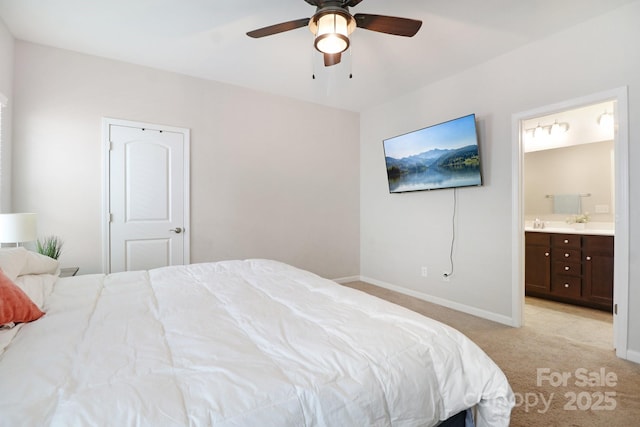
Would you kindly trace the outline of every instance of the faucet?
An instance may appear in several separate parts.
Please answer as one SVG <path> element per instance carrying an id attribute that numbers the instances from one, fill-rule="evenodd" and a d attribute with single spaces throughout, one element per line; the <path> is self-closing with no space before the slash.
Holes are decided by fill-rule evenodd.
<path id="1" fill-rule="evenodd" d="M 536 229 L 544 229 L 545 225 L 543 220 L 542 222 L 539 218 L 536 218 L 533 223 L 533 228 Z"/>

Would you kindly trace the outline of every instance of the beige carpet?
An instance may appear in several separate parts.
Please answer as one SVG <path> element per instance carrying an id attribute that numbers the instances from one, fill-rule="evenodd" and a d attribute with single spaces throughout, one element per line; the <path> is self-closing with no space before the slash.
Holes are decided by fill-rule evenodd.
<path id="1" fill-rule="evenodd" d="M 455 327 L 477 343 L 504 371 L 516 396 L 516 406 L 512 413 L 512 426 L 545 426 L 616 427 L 640 425 L 640 365 L 618 359 L 612 347 L 613 332 L 611 314 L 527 297 L 525 308 L 525 327 L 513 328 L 482 319 L 362 282 L 353 282 L 346 285 L 380 297 Z"/>

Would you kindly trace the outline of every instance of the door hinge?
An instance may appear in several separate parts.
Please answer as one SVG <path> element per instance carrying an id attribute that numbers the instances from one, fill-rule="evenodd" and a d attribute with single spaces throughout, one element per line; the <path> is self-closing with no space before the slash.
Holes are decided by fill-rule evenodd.
<path id="1" fill-rule="evenodd" d="M 108 223 L 112 223 L 113 221 L 113 215 L 112 213 L 108 213 L 107 215 L 107 219 Z"/>
<path id="2" fill-rule="evenodd" d="M 108 151 L 112 151 L 113 149 L 113 142 L 109 141 L 108 144 Z"/>
<path id="3" fill-rule="evenodd" d="M 613 311 L 616 316 L 618 313 L 618 305 L 616 304 L 614 304 L 614 309 Z"/>

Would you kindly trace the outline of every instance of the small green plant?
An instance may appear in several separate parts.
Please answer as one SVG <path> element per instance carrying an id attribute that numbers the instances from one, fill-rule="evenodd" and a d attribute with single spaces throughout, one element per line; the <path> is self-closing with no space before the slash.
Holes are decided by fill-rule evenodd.
<path id="1" fill-rule="evenodd" d="M 59 237 L 55 236 L 47 236 L 42 239 L 38 239 L 36 243 L 36 248 L 38 253 L 42 254 L 54 259 L 58 259 L 61 253 L 63 242 Z"/>

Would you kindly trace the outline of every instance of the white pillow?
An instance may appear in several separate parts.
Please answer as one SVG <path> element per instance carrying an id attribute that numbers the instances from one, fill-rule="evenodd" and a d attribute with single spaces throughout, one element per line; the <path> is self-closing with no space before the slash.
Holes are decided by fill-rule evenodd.
<path id="1" fill-rule="evenodd" d="M 32 251 L 28 251 L 25 258 L 26 262 L 18 275 L 20 276 L 24 275 L 41 274 L 54 274 L 58 273 L 59 263 L 58 261 L 45 255 L 40 254 Z"/>
<path id="2" fill-rule="evenodd" d="M 14 281 L 21 272 L 26 263 L 28 252 L 24 247 L 16 247 L 14 248 L 0 248 L 0 268 L 11 281 Z"/>
<path id="3" fill-rule="evenodd" d="M 46 302 L 50 294 L 52 293 L 54 285 L 57 279 L 57 275 L 47 274 L 30 274 L 19 276 L 14 282 L 29 298 L 34 303 L 43 311 Z"/>
<path id="4" fill-rule="evenodd" d="M 53 288 L 53 284 L 56 280 L 59 273 L 59 262 L 47 256 L 27 250 L 23 247 L 18 247 L 14 248 L 0 248 L 0 268 L 9 279 L 21 288 L 34 303 L 41 309 L 42 309 Z"/>

